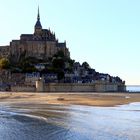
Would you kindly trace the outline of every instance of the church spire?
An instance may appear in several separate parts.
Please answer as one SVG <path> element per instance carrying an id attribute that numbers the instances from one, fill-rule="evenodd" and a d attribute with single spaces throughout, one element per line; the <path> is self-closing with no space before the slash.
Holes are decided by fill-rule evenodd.
<path id="1" fill-rule="evenodd" d="M 37 20 L 40 21 L 40 17 L 39 6 L 38 7 L 38 11 Z"/>
<path id="2" fill-rule="evenodd" d="M 37 21 L 35 25 L 35 30 L 38 29 L 36 30 L 40 29 L 38 30 L 42 29 L 42 26 L 40 21 L 40 17 L 39 6 L 38 7 L 37 20 Z"/>

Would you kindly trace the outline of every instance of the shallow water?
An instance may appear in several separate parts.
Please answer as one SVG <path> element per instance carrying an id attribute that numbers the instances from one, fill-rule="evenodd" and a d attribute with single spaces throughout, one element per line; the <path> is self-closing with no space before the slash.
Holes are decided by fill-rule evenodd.
<path id="1" fill-rule="evenodd" d="M 138 86 L 126 86 L 126 90 L 130 92 L 139 92 L 140 94 L 140 85 L 136 85 Z"/>
<path id="2" fill-rule="evenodd" d="M 140 140 L 140 103 L 131 103 L 131 104 L 114 107 L 101 107 L 79 106 L 80 105 L 71 106 L 49 105 L 46 109 L 42 109 L 34 107 L 32 108 L 32 112 L 40 111 L 45 112 L 51 112 L 55 114 L 46 118 L 35 115 L 29 115 L 29 110 L 24 107 L 26 109 L 19 109 L 7 107 L 0 106 L 0 140 L 119 140 Z"/>

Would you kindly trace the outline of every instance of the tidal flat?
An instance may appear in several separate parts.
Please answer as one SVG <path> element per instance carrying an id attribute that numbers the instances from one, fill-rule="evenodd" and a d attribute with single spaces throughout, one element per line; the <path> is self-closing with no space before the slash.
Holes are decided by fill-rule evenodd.
<path id="1" fill-rule="evenodd" d="M 139 98 L 140 94 L 131 95 L 127 94 L 117 94 L 111 93 L 101 94 L 97 93 L 92 95 L 88 94 L 67 94 L 69 95 L 61 94 L 51 94 L 51 95 L 27 93 L 2 93 L 0 96 L 0 140 L 38 140 L 101 140 L 140 140 L 140 103 Z M 83 102 L 85 97 L 87 97 L 84 102 Z M 106 103 L 110 100 L 109 104 Z M 116 104 L 112 104 L 113 101 Z"/>

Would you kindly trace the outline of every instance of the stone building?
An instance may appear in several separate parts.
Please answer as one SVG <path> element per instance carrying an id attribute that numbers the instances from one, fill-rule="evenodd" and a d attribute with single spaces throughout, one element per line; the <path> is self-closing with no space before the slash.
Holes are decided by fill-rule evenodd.
<path id="1" fill-rule="evenodd" d="M 9 54 L 10 56 L 9 51 L 9 46 L 0 46 L 0 58 L 8 58 Z"/>
<path id="2" fill-rule="evenodd" d="M 21 34 L 20 39 L 18 40 L 13 40 L 10 42 L 10 46 L 0 46 L 0 55 L 1 57 L 6 56 L 7 58 L 7 54 L 16 60 L 19 60 L 20 56 L 23 55 L 26 57 L 35 57 L 39 59 L 46 59 L 53 56 L 55 54 L 59 51 L 63 51 L 65 56 L 70 57 L 70 54 L 68 49 L 66 46 L 66 42 L 61 43 L 56 39 L 55 34 L 50 31 L 50 29 L 43 29 L 40 21 L 39 7 L 38 10 L 37 21 L 34 27 L 34 33 L 32 34 Z"/>

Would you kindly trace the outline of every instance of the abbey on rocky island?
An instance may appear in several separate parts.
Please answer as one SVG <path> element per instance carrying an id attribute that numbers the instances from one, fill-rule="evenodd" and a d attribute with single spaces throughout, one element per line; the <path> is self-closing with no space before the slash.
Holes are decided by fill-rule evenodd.
<path id="1" fill-rule="evenodd" d="M 39 8 L 38 9 L 37 20 L 34 27 L 34 34 L 21 34 L 21 35 L 19 40 L 11 40 L 10 45 L 4 46 L 0 46 L 0 91 L 6 91 L 4 90 L 13 91 L 43 91 L 56 92 L 60 91 L 67 92 L 79 92 L 83 91 L 88 92 L 98 91 L 102 92 L 111 91 L 125 91 L 125 82 L 120 77 L 116 76 L 112 76 L 106 73 L 100 73 L 95 71 L 95 69 L 91 68 L 87 62 L 84 62 L 81 64 L 70 58 L 70 54 L 69 50 L 66 46 L 66 41 L 61 43 L 56 39 L 55 34 L 49 29 L 43 29 L 40 21 L 40 17 Z"/>
<path id="2" fill-rule="evenodd" d="M 55 36 L 55 33 L 51 32 L 51 30 L 49 29 L 43 29 L 41 23 L 40 18 L 39 7 L 38 9 L 37 20 L 35 25 L 34 28 L 34 33 L 32 34 L 21 34 L 20 39 L 18 40 L 13 40 L 11 41 L 9 46 L 0 46 L 0 57 L 9 57 L 17 61 L 19 60 L 21 55 L 25 55 L 27 57 L 34 57 L 38 59 L 46 59 L 53 56 L 55 54 L 59 51 L 63 51 L 64 55 L 68 57 L 70 57 L 70 53 L 67 47 L 66 46 L 66 41 L 62 43 L 58 42 L 58 41 Z"/>

